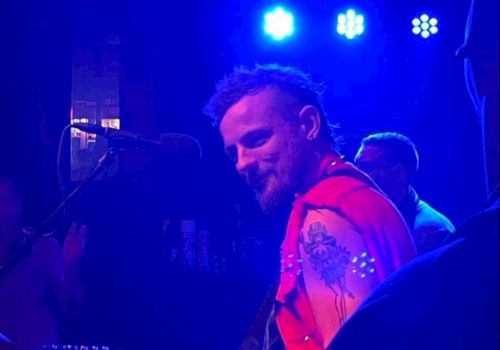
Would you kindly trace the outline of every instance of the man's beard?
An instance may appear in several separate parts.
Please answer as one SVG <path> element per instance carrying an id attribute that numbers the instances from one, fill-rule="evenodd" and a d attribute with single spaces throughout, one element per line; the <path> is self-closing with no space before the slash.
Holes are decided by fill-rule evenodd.
<path id="1" fill-rule="evenodd" d="M 279 189 L 265 195 L 258 192 L 256 192 L 256 198 L 262 211 L 266 214 L 273 214 L 281 209 L 286 206 L 289 206 L 293 201 L 294 197 L 294 193 L 291 191 L 287 191 Z"/>
<path id="2" fill-rule="evenodd" d="M 297 166 L 291 167 L 281 179 L 275 178 L 269 180 L 281 180 L 280 184 L 275 186 L 269 193 L 263 193 L 256 191 L 256 198 L 262 210 L 265 214 L 273 214 L 282 209 L 289 206 L 293 203 L 296 194 L 303 184 L 307 170 L 306 163 L 299 161 L 299 156 L 294 161 L 288 164 L 300 164 Z"/>

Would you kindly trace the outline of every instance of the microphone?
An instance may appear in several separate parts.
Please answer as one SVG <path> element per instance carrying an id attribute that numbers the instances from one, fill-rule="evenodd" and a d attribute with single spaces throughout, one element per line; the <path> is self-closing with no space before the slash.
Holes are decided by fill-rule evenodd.
<path id="1" fill-rule="evenodd" d="M 189 154 L 195 158 L 201 159 L 202 155 L 201 145 L 198 140 L 191 136 L 186 134 L 174 133 L 164 133 L 160 135 L 160 141 L 146 138 L 138 133 L 106 127 L 102 127 L 96 124 L 84 123 L 75 123 L 70 126 L 88 133 L 91 133 L 102 136 L 114 142 L 148 148 L 158 149 L 161 153 L 172 154 Z"/>
<path id="2" fill-rule="evenodd" d="M 98 125 L 94 124 L 86 123 L 75 123 L 70 126 L 78 129 L 88 133 L 92 133 L 97 135 L 102 136 L 110 140 L 120 142 L 129 142 L 133 144 L 147 146 L 160 146 L 160 142 L 155 140 L 148 139 L 137 133 L 106 127 L 102 127 Z"/>

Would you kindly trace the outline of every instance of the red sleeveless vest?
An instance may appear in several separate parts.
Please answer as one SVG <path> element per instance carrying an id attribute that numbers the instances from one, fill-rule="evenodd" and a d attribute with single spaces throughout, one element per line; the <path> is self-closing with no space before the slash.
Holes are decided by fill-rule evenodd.
<path id="1" fill-rule="evenodd" d="M 395 207 L 380 191 L 370 178 L 349 163 L 335 160 L 334 156 L 326 156 L 320 169 L 323 178 L 304 195 L 297 197 L 293 206 L 281 252 L 282 256 L 280 282 L 276 297 L 277 302 L 276 321 L 287 350 L 324 350 L 322 337 L 317 327 L 314 315 L 305 289 L 304 280 L 301 274 L 299 242 L 303 223 L 308 211 L 312 209 L 330 209 L 344 214 L 354 225 L 364 239 L 369 255 L 375 258 L 375 269 L 379 283 L 400 266 L 416 256 L 415 248 L 409 231 L 403 219 Z"/>

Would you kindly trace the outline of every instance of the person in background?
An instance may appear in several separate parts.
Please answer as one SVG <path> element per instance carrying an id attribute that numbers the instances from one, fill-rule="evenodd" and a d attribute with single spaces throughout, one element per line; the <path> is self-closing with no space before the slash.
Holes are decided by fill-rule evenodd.
<path id="1" fill-rule="evenodd" d="M 30 253 L 4 274 L 0 280 L 0 332 L 10 339 L 17 350 L 41 350 L 44 345 L 57 344 L 59 340 L 55 318 L 56 313 L 60 310 L 69 311 L 82 302 L 82 288 L 79 277 L 79 270 L 80 260 L 83 253 L 87 232 L 87 226 L 74 223 L 70 228 L 62 249 L 56 240 L 50 235 L 44 236 L 36 241 Z M 10 174 L 0 174 L 0 267 L 8 263 L 12 258 L 28 241 L 33 231 L 21 224 L 21 216 L 23 204 L 23 199 L 18 180 Z"/>
<path id="2" fill-rule="evenodd" d="M 459 48 L 456 53 L 457 57 L 464 59 L 465 84 L 479 120 L 481 124 L 483 153 L 486 189 L 492 200 L 498 196 L 499 172 L 498 154 L 499 150 L 499 86 L 498 55 L 499 44 L 498 39 L 498 2 L 491 0 L 480 0 L 471 2 L 468 19 L 466 23 L 464 43 Z"/>
<path id="3" fill-rule="evenodd" d="M 413 187 L 413 182 L 419 168 L 419 155 L 413 142 L 407 137 L 401 134 L 393 132 L 383 132 L 369 135 L 363 139 L 355 157 L 355 165 L 368 174 L 375 182 L 388 196 L 401 212 L 412 232 L 417 249 L 419 255 L 439 247 L 450 233 L 454 233 L 455 229 L 451 221 L 420 198 Z"/>

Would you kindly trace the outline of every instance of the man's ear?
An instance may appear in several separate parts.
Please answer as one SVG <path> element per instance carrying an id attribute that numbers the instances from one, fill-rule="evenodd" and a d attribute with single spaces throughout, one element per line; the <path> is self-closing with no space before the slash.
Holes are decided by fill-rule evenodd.
<path id="1" fill-rule="evenodd" d="M 393 166 L 393 172 L 395 172 L 398 174 L 398 178 L 403 179 L 407 182 L 411 182 L 412 177 L 408 168 L 401 164 L 397 164 Z"/>
<path id="2" fill-rule="evenodd" d="M 300 110 L 299 115 L 299 120 L 301 129 L 305 136 L 309 140 L 313 140 L 317 138 L 320 132 L 321 126 L 321 122 L 322 122 L 319 110 L 315 106 L 311 105 L 306 105 Z"/>

